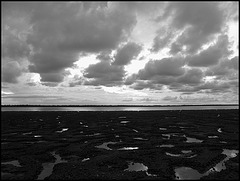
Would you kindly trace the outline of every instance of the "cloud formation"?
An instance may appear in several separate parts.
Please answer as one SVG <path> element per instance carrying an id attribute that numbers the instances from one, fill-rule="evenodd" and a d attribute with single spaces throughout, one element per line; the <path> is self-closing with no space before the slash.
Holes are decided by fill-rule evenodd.
<path id="1" fill-rule="evenodd" d="M 119 65 L 121 66 L 129 64 L 133 58 L 136 58 L 142 49 L 143 48 L 139 45 L 133 42 L 129 42 L 117 50 L 117 55 L 116 53 L 115 59 L 113 63 L 113 65 Z"/>
<path id="2" fill-rule="evenodd" d="M 167 38 L 171 42 L 175 35 L 176 41 L 172 42 L 170 50 L 171 54 L 177 54 L 178 52 L 190 54 L 196 53 L 202 46 L 208 42 L 213 38 L 215 34 L 220 33 L 222 30 L 225 19 L 225 15 L 220 7 L 218 3 L 214 2 L 215 3 L 192 2 L 178 3 L 173 2 L 168 4 L 168 5 L 165 9 L 163 14 L 159 16 L 156 20 L 162 22 L 168 18 L 170 22 L 168 26 L 175 33 L 171 34 L 166 34 L 163 38 L 159 39 L 160 34 L 159 32 L 154 40 L 153 46 L 153 50 L 156 51 L 161 48 L 158 46 L 162 44 L 167 44 Z M 186 50 L 183 49 L 184 46 L 186 46 Z M 178 30 L 185 30 L 182 32 Z"/>
<path id="3" fill-rule="evenodd" d="M 100 63 L 90 65 L 89 67 L 85 69 L 84 74 L 83 72 L 84 77 L 89 79 L 84 82 L 85 85 L 96 85 L 94 86 L 100 85 L 104 85 L 108 86 L 113 85 L 120 85 L 122 82 L 123 78 L 125 75 L 124 67 L 110 64 L 110 62 L 103 61 L 99 62 Z"/>

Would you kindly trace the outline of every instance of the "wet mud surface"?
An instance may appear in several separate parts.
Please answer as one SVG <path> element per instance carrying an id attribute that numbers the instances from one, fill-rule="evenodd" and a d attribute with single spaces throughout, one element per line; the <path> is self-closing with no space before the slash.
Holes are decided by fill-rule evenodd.
<path id="1" fill-rule="evenodd" d="M 166 180 L 184 179 L 184 175 L 191 175 L 190 179 L 209 179 L 234 180 L 239 179 L 239 115 L 238 110 L 175 110 L 173 111 L 151 111 L 81 112 L 2 112 L 1 119 L 1 179 L 8 180 L 44 180 L 67 180 L 80 179 L 84 180 L 93 179 L 110 180 L 114 179 L 121 180 Z"/>

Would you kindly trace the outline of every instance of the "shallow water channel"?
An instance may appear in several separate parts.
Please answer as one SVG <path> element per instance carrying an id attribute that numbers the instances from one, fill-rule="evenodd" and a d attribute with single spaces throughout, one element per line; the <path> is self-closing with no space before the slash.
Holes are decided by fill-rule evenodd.
<path id="1" fill-rule="evenodd" d="M 222 155 L 223 154 L 225 154 L 227 157 L 210 169 L 204 173 L 202 174 L 200 173 L 196 170 L 189 167 L 180 167 L 175 169 L 175 175 L 177 180 L 197 180 L 204 176 L 206 176 L 215 172 L 219 172 L 226 169 L 225 162 L 231 158 L 236 157 L 239 152 L 238 150 L 233 150 L 223 149 Z"/>
<path id="2" fill-rule="evenodd" d="M 38 180 L 45 180 L 43 179 L 51 175 L 53 171 L 54 166 L 57 164 L 67 162 L 66 160 L 62 160 L 60 156 L 61 155 L 55 154 L 55 150 L 54 152 L 51 152 L 51 153 L 56 159 L 54 163 L 44 163 L 42 164 L 43 168 L 42 172 L 39 175 L 37 179 Z"/>

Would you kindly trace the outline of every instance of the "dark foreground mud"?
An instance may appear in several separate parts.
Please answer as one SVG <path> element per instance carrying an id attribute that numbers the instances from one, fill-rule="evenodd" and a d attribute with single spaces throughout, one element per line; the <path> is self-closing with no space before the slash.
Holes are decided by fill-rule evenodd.
<path id="1" fill-rule="evenodd" d="M 163 180 L 186 179 L 207 179 L 234 180 L 239 179 L 239 115 L 238 110 L 204 110 L 186 111 L 176 111 L 104 112 L 2 112 L 1 121 L 1 179 L 56 180 L 90 179 L 149 180 Z"/>

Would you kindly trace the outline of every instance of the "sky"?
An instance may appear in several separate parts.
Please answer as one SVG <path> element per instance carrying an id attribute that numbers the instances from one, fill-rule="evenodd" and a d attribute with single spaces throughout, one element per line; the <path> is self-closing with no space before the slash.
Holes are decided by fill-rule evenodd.
<path id="1" fill-rule="evenodd" d="M 1 2 L 1 95 L 2 105 L 16 104 L 45 105 L 69 104 L 76 105 L 134 105 L 219 104 L 238 104 L 239 98 L 239 1 L 200 2 L 188 1 L 189 2 L 142 1 L 138 2 L 134 1 L 119 2 L 115 1 L 104 2 L 100 1 L 93 2 L 89 1 L 81 2 L 68 1 L 54 2 L 7 2 Z"/>

